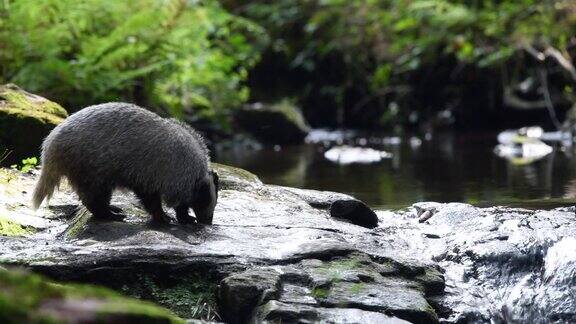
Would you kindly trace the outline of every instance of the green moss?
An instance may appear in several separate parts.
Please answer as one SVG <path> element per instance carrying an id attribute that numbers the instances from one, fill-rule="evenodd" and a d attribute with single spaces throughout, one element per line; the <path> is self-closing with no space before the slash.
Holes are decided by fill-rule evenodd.
<path id="1" fill-rule="evenodd" d="M 21 120 L 31 119 L 37 122 L 42 124 L 53 125 L 57 125 L 63 121 L 64 119 L 60 117 L 56 116 L 40 111 L 28 111 L 15 108 L 0 108 L 0 112 L 4 115 L 3 119 L 10 120 L 14 120 L 17 122 Z"/>
<path id="2" fill-rule="evenodd" d="M 211 163 L 211 168 L 218 173 L 219 177 L 220 188 L 226 190 L 239 190 L 246 189 L 247 186 L 254 185 L 258 185 L 262 183 L 257 176 L 243 169 L 233 167 L 216 163 Z"/>
<path id="3" fill-rule="evenodd" d="M 350 270 L 359 269 L 361 265 L 360 261 L 353 259 L 341 259 L 343 260 L 338 260 L 322 263 L 324 264 L 316 269 L 320 272 L 324 274 L 329 277 L 330 280 L 334 282 L 337 281 L 341 281 L 343 278 L 345 273 Z"/>
<path id="4" fill-rule="evenodd" d="M 68 116 L 66 110 L 56 103 L 35 95 L 26 92 L 14 85 L 9 84 L 9 85 L 0 86 L 0 99 L 4 100 L 6 103 L 0 106 L 0 111 L 25 116 L 32 116 L 45 121 L 55 124 L 59 123 Z"/>
<path id="5" fill-rule="evenodd" d="M 351 286 L 350 291 L 353 294 L 360 294 L 366 287 L 367 286 L 363 283 L 356 283 Z"/>
<path id="6" fill-rule="evenodd" d="M 1 215 L 0 216 L 0 235 L 5 236 L 26 236 L 34 233 L 32 230 L 12 221 Z"/>
<path id="7" fill-rule="evenodd" d="M 329 295 L 329 289 L 322 287 L 314 287 L 312 291 L 312 296 L 317 299 L 324 299 L 328 297 Z"/>
<path id="8" fill-rule="evenodd" d="M 0 270 L 0 322 L 7 323 L 38 323 L 61 322 L 53 317 L 49 317 L 41 309 L 48 302 L 52 303 L 60 301 L 92 302 L 96 318 L 115 316 L 123 318 L 152 319 L 169 323 L 184 323 L 184 321 L 165 309 L 150 303 L 124 297 L 115 292 L 105 288 L 88 285 L 72 284 L 61 284 L 50 281 L 38 275 L 12 270 Z"/>
<path id="9" fill-rule="evenodd" d="M 19 161 L 25 157 L 38 155 L 43 138 L 57 125 L 61 123 L 67 116 L 66 111 L 59 105 L 44 98 L 29 93 L 13 85 L 0 85 L 0 146 L 13 151 L 4 163 L 8 164 L 12 164 Z"/>
<path id="10" fill-rule="evenodd" d="M 219 177 L 235 177 L 250 182 L 260 182 L 258 177 L 252 173 L 248 171 L 243 169 L 225 165 L 217 163 L 211 163 L 211 168 L 215 170 L 219 175 Z"/>
<path id="11" fill-rule="evenodd" d="M 66 238 L 76 238 L 80 234 L 81 234 L 87 223 L 91 219 L 91 214 L 83 207 L 79 209 L 66 230 L 65 235 Z"/>
<path id="12" fill-rule="evenodd" d="M 192 318 L 206 320 L 219 320 L 220 317 L 217 311 L 216 300 L 216 295 L 217 285 L 213 282 L 199 275 L 192 275 L 170 283 L 163 280 L 158 280 L 148 275 L 143 274 L 138 276 L 137 282 L 125 285 L 122 289 L 126 294 L 136 297 L 151 300 L 171 310 L 178 315 L 185 318 Z"/>

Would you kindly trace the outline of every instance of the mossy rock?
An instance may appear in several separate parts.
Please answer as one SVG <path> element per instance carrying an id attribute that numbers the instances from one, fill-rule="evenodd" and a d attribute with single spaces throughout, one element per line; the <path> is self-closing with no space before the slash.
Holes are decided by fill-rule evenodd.
<path id="1" fill-rule="evenodd" d="M 95 286 L 75 284 L 62 284 L 50 281 L 41 276 L 17 270 L 0 269 L 0 323 L 111 323 L 184 323 L 184 321 L 169 311 L 152 303 L 122 296 L 111 290 Z"/>
<path id="2" fill-rule="evenodd" d="M 226 190 L 249 190 L 255 187 L 262 185 L 262 183 L 258 177 L 252 173 L 246 170 L 238 168 L 217 163 L 211 163 L 211 168 L 218 173 L 219 179 L 220 188 Z"/>
<path id="3" fill-rule="evenodd" d="M 0 155 L 4 149 L 12 151 L 5 163 L 12 163 L 26 157 L 33 156 L 37 156 L 43 139 L 53 128 L 64 120 L 68 115 L 65 109 L 59 105 L 42 97 L 29 93 L 12 84 L 0 85 Z"/>
<path id="4" fill-rule="evenodd" d="M 12 221 L 1 214 L 0 215 L 0 236 L 27 236 L 33 233 L 33 230 L 32 230 Z"/>
<path id="5" fill-rule="evenodd" d="M 295 106 L 286 100 L 270 105 L 258 103 L 246 105 L 235 112 L 235 120 L 242 129 L 252 135 L 257 139 L 262 142 L 270 144 L 295 144 L 303 142 L 310 129 L 298 107 Z"/>

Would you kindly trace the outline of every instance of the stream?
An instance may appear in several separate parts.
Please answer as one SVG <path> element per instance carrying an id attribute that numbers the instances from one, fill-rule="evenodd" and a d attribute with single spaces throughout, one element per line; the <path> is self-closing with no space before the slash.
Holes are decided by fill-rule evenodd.
<path id="1" fill-rule="evenodd" d="M 418 201 L 463 202 L 484 207 L 498 205 L 536 209 L 549 209 L 573 204 L 576 199 L 576 160 L 573 150 L 554 147 L 553 153 L 538 161 L 527 165 L 514 165 L 495 155 L 496 133 L 465 133 L 447 132 L 424 136 L 387 137 L 381 134 L 362 134 L 349 131 L 341 132 L 314 131 L 307 140 L 307 144 L 282 147 L 264 147 L 257 149 L 247 149 L 235 146 L 218 150 L 216 161 L 246 169 L 257 175 L 266 183 L 301 188 L 341 192 L 355 196 L 376 209 L 399 209 Z M 369 147 L 392 153 L 392 157 L 375 163 L 341 165 L 325 158 L 324 153 L 330 148 L 339 144 Z"/>

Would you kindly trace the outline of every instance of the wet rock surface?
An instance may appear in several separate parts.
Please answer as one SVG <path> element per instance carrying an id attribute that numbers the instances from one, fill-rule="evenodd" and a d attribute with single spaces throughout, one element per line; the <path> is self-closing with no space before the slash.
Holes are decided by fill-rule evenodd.
<path id="1" fill-rule="evenodd" d="M 167 291 L 165 305 L 171 307 L 191 297 L 176 290 L 186 284 L 186 291 L 205 292 L 219 316 L 206 317 L 193 312 L 175 311 L 179 316 L 206 318 L 231 322 L 308 322 L 401 323 L 405 321 L 420 323 L 443 322 L 450 323 L 504 321 L 535 322 L 576 322 L 576 257 L 575 253 L 576 219 L 574 208 L 540 211 L 506 208 L 478 208 L 465 204 L 420 203 L 399 212 L 377 211 L 377 227 L 370 229 L 330 217 L 330 208 L 334 202 L 344 200 L 354 201 L 352 197 L 341 194 L 264 185 L 253 175 L 243 170 L 214 165 L 220 175 L 222 187 L 212 226 L 197 225 L 156 227 L 149 224 L 149 219 L 131 193 L 117 193 L 112 202 L 129 216 L 122 222 L 98 222 L 91 219 L 89 213 L 77 208 L 78 202 L 66 187 L 52 199 L 49 207 L 34 213 L 29 207 L 30 195 L 36 176 L 13 173 L 9 181 L 0 181 L 0 216 L 24 227 L 28 231 L 20 237 L 0 236 L 0 263 L 22 265 L 55 278 L 104 284 L 139 296 L 159 302 L 159 287 Z M 138 283 L 152 281 L 156 288 L 145 290 Z M 429 218 L 418 220 L 426 212 Z"/>

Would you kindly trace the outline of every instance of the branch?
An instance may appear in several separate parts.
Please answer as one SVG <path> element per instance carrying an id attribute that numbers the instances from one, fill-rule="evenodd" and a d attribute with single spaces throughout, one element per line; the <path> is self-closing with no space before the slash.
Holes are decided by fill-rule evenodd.
<path id="1" fill-rule="evenodd" d="M 551 59 L 559 65 L 570 77 L 572 81 L 576 83 L 576 69 L 572 63 L 570 57 L 566 58 L 559 50 L 553 47 L 547 47 L 544 51 L 540 51 L 536 49 L 530 45 L 524 45 L 523 48 L 529 55 L 539 62 L 544 63 L 547 59 Z"/>

